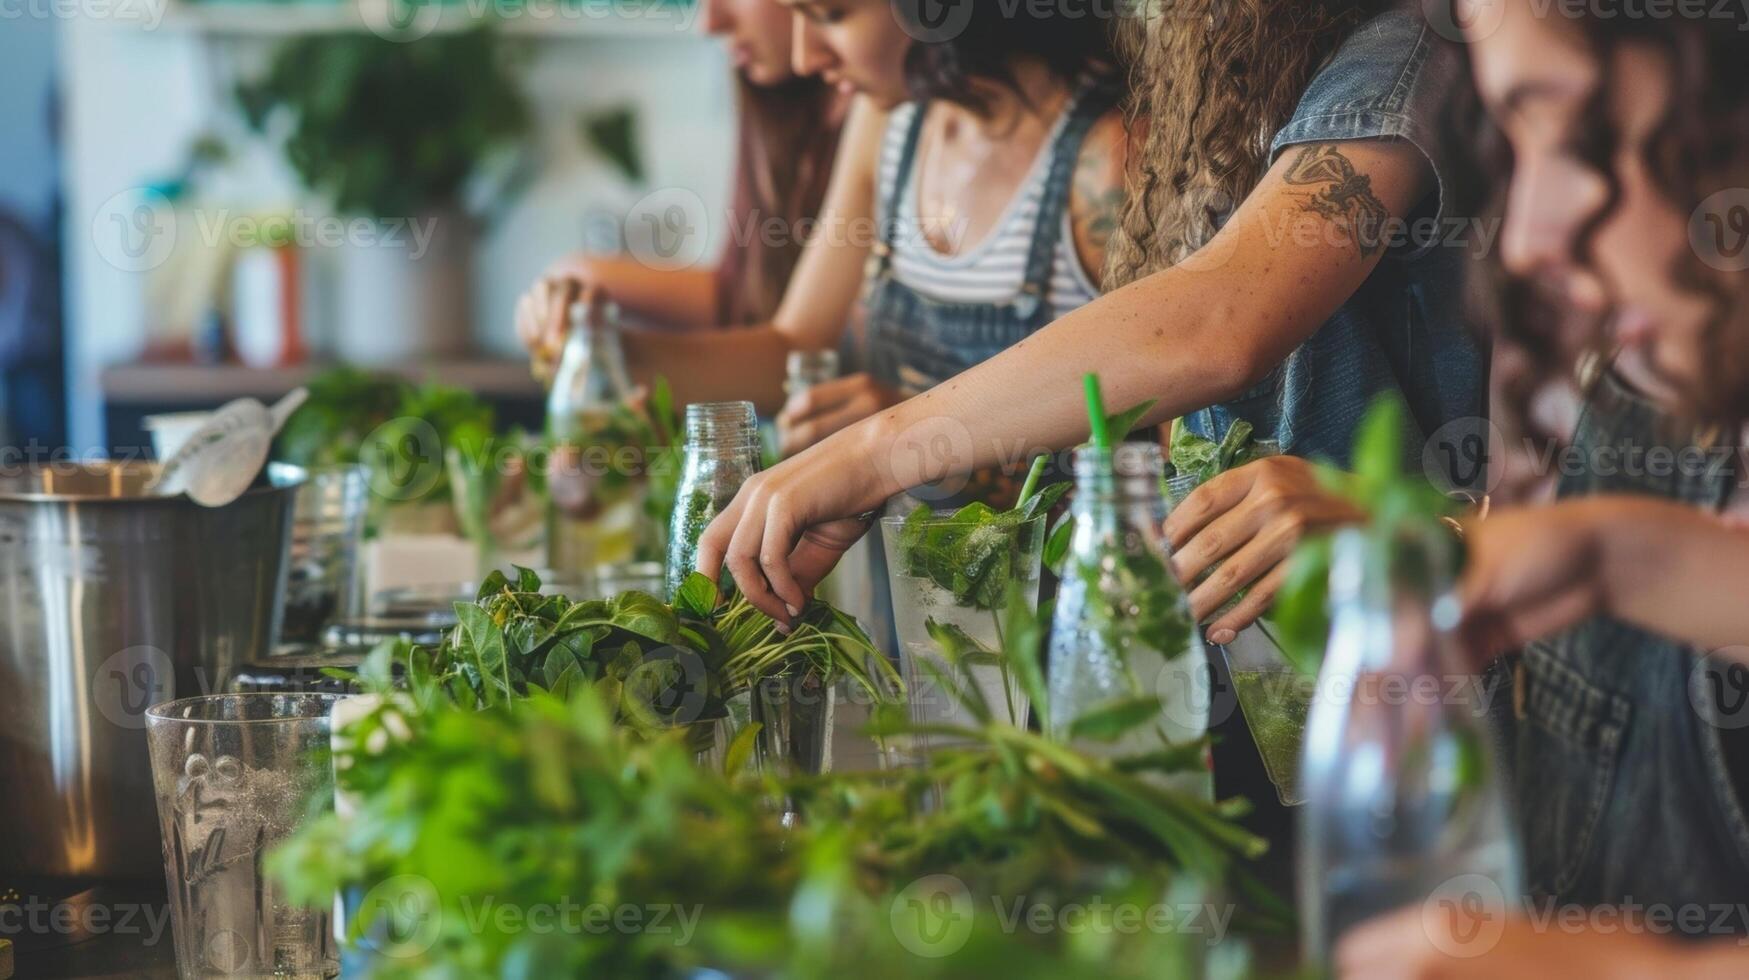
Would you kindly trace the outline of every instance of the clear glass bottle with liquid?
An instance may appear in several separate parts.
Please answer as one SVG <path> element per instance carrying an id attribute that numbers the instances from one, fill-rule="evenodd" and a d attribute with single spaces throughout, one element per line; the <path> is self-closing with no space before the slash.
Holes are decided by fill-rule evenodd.
<path id="1" fill-rule="evenodd" d="M 598 318 L 592 318 L 589 305 L 577 302 L 568 310 L 570 329 L 547 401 L 547 426 L 551 449 L 548 467 L 549 506 L 547 548 L 550 569 L 586 582 L 600 566 L 628 561 L 633 557 L 645 485 L 642 473 L 614 472 L 626 461 L 612 437 L 615 411 L 629 402 L 634 395 L 617 329 L 618 309 L 612 303 L 598 307 Z"/>
<path id="2" fill-rule="evenodd" d="M 1390 535 L 1351 529 L 1337 535 L 1331 578 L 1332 630 L 1310 712 L 1301 769 L 1301 788 L 1306 800 L 1299 824 L 1298 877 L 1303 949 L 1308 962 L 1327 963 L 1336 942 L 1348 928 L 1394 909 L 1443 903 L 1480 929 L 1499 929 L 1522 895 L 1521 859 L 1486 721 L 1481 680 L 1457 660 L 1452 630 L 1459 616 L 1453 587 L 1457 542 L 1441 527 L 1417 528 Z"/>
<path id="3" fill-rule="evenodd" d="M 1166 511 L 1161 485 L 1163 461 L 1158 444 L 1124 442 L 1106 451 L 1084 446 L 1074 456 L 1075 489 L 1070 507 L 1075 529 L 1058 591 L 1049 645 L 1049 736 L 1069 742 L 1074 719 L 1127 700 L 1155 696 L 1162 707 L 1156 722 L 1134 729 L 1114 743 L 1090 739 L 1079 747 L 1099 753 L 1129 755 L 1161 750 L 1163 741 L 1179 745 L 1203 738 L 1208 728 L 1210 677 L 1206 657 L 1184 594 L 1171 571 L 1162 526 Z M 1169 778 L 1172 787 L 1208 796 L 1213 790 L 1207 771 Z"/>
<path id="4" fill-rule="evenodd" d="M 670 599 L 696 565 L 698 539 L 716 515 L 731 502 L 744 483 L 760 469 L 760 443 L 754 406 L 749 401 L 690 404 L 686 407 L 684 461 L 671 525 L 666 568 L 666 590 Z"/>
<path id="5" fill-rule="evenodd" d="M 839 375 L 840 365 L 838 351 L 830 349 L 809 351 L 790 351 L 786 358 L 786 380 L 783 388 L 786 395 L 792 396 L 813 387 L 836 379 Z"/>

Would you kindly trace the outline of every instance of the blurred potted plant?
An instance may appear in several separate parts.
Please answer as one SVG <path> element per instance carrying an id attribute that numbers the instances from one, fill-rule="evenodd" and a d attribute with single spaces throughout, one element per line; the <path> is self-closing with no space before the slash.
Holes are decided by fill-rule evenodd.
<path id="1" fill-rule="evenodd" d="M 529 127 L 530 111 L 506 46 L 487 26 L 403 43 L 364 33 L 299 37 L 279 47 L 262 77 L 239 84 L 236 95 L 251 126 L 259 132 L 283 132 L 286 160 L 310 189 L 329 197 L 337 214 L 370 220 L 366 225 L 348 220 L 339 265 L 336 350 L 345 361 L 377 365 L 465 351 L 469 342 L 469 273 L 474 240 L 492 209 L 522 177 L 518 150 Z"/>

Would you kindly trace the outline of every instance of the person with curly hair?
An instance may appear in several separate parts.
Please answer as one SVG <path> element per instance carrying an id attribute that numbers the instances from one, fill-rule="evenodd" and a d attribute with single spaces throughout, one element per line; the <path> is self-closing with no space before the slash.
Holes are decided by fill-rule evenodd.
<path id="1" fill-rule="evenodd" d="M 1378 0 L 1179 0 L 1163 5 L 1126 5 L 1122 47 L 1132 67 L 1134 132 L 1147 133 L 1130 157 L 1129 200 L 1112 244 L 1106 294 L 975 367 L 830 438 L 751 481 L 708 530 L 699 549 L 701 569 L 727 567 L 750 600 L 773 616 L 787 617 L 868 525 L 864 516 L 893 494 L 998 461 L 1071 446 L 1089 434 L 1080 376 L 1096 371 L 1114 409 L 1157 398 L 1142 425 L 1177 418 L 1197 434 L 1218 439 L 1240 418 L 1288 454 L 1346 461 L 1359 420 L 1375 395 L 1398 392 L 1420 437 L 1449 425 L 1483 424 L 1484 357 L 1457 315 L 1463 268 L 1480 242 L 1456 239 L 1444 195 L 1446 153 L 1437 139 L 1437 117 L 1456 69 L 1419 16 Z M 1280 579 L 1271 572 L 1251 588 L 1267 595 Z"/>
<path id="2" fill-rule="evenodd" d="M 1739 261 L 1749 243 L 1749 13 L 1715 5 L 1679 6 L 1638 17 L 1607 17 L 1590 8 L 1458 1 L 1452 23 L 1463 24 L 1480 112 L 1474 132 L 1482 181 L 1506 219 L 1493 275 L 1478 284 L 1496 312 L 1506 422 L 1518 438 L 1550 429 L 1549 393 L 1577 387 L 1577 420 L 1562 450 L 1557 503 L 1502 509 L 1470 524 L 1462 596 L 1478 660 L 1513 649 L 1507 745 L 1532 899 L 1529 908 L 1489 921 L 1456 910 L 1412 908 L 1355 928 L 1337 949 L 1343 977 L 1742 976 L 1749 973 L 1744 910 L 1749 902 L 1749 606 L 1749 536 L 1742 456 L 1749 405 L 1749 262 Z M 1676 944 L 1664 934 L 1722 941 Z"/>

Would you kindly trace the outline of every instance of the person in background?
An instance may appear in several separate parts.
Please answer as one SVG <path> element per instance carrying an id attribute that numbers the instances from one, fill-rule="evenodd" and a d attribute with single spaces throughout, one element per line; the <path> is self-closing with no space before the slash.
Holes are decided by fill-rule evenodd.
<path id="1" fill-rule="evenodd" d="M 848 99 L 817 78 L 797 75 L 792 69 L 792 17 L 776 0 L 702 0 L 704 30 L 728 45 L 735 68 L 738 115 L 735 170 L 729 221 L 732 228 L 753 227 L 774 217 L 791 227 L 815 216 L 822 205 Z M 556 297 L 588 283 L 610 293 L 623 309 L 641 321 L 677 328 L 742 326 L 770 319 L 802 252 L 799 240 L 772 240 L 756 234 L 739 241 L 732 235 L 715 265 L 675 270 L 657 269 L 624 255 L 570 255 L 559 260 L 519 301 L 516 320 L 519 337 L 539 364 L 553 365 L 563 348 L 566 322 L 543 316 Z"/>
<path id="2" fill-rule="evenodd" d="M 1583 375 L 1583 409 L 1567 455 L 1584 463 L 1562 472 L 1559 503 L 1497 512 L 1471 524 L 1462 590 L 1468 627 L 1482 655 L 1528 644 L 1514 671 L 1511 752 L 1529 881 L 1537 904 L 1502 921 L 1445 909 L 1407 909 L 1356 928 L 1338 948 L 1337 966 L 1343 977 L 1720 977 L 1749 975 L 1742 911 L 1749 903 L 1749 721 L 1741 677 L 1749 658 L 1749 547 L 1741 454 L 1749 401 L 1749 282 L 1733 259 L 1749 237 L 1749 17 L 1740 10 L 1674 8 L 1661 16 L 1607 19 L 1590 9 L 1461 1 L 1456 5 L 1488 123 L 1481 145 L 1499 141 L 1506 224 L 1499 259 L 1513 281 L 1501 295 L 1503 330 L 1519 370 L 1505 381 L 1517 420 L 1532 418 L 1539 393 Z M 1573 926 L 1563 907 L 1665 910 L 1660 918 L 1588 914 Z M 1733 937 L 1734 941 L 1674 943 L 1665 936 Z"/>
<path id="3" fill-rule="evenodd" d="M 965 25 L 945 40 L 917 40 L 886 0 L 782 0 L 795 13 L 795 69 L 857 98 L 849 115 L 825 206 L 815 228 L 788 227 L 792 235 L 812 232 L 782 302 L 770 321 L 741 332 L 680 336 L 626 330 L 621 338 L 635 376 L 666 375 L 681 401 L 749 399 L 769 414 L 785 404 L 781 390 L 787 353 L 836 348 L 854 319 L 867 343 L 866 372 L 813 388 L 783 412 L 784 447 L 791 452 L 1021 341 L 1050 320 L 1091 300 L 1122 199 L 1124 127 L 1114 106 L 1117 69 L 1107 19 L 1045 5 L 967 5 Z M 555 294 L 531 315 L 549 327 L 560 322 L 570 296 Z"/>
<path id="4" fill-rule="evenodd" d="M 1136 51 L 1137 116 L 1148 121 L 1147 143 L 1134 153 L 1130 201 L 1112 252 L 1113 290 L 983 364 L 827 440 L 751 480 L 700 541 L 700 569 L 728 568 L 749 599 L 773 617 L 787 618 L 868 524 L 867 513 L 895 492 L 996 461 L 1074 444 L 1088 435 L 1080 376 L 1097 371 L 1112 410 L 1158 398 L 1143 425 L 1181 416 L 1193 431 L 1217 440 L 1241 417 L 1288 453 L 1345 460 L 1366 405 L 1381 391 L 1401 392 L 1420 434 L 1484 414 L 1482 357 L 1455 311 L 1466 254 L 1440 234 L 1417 238 L 1410 229 L 1447 229 L 1436 118 L 1452 73 L 1421 18 L 1379 3 L 1185 0 L 1124 24 Z"/>
<path id="5" fill-rule="evenodd" d="M 0 207 L 0 443 L 37 455 L 66 444 L 62 323 L 60 312 L 60 277 L 52 246 L 12 212 Z"/>

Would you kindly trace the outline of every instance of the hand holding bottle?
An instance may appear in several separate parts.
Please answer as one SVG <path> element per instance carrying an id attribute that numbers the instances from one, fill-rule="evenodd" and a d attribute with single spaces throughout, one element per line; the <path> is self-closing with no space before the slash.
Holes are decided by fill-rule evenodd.
<path id="1" fill-rule="evenodd" d="M 518 339 L 530 353 L 536 374 L 544 378 L 550 378 L 562 355 L 569 332 L 570 313 L 573 303 L 582 302 L 589 306 L 591 322 L 596 322 L 598 312 L 608 299 L 604 289 L 571 275 L 554 273 L 539 278 L 518 301 L 515 318 Z"/>

